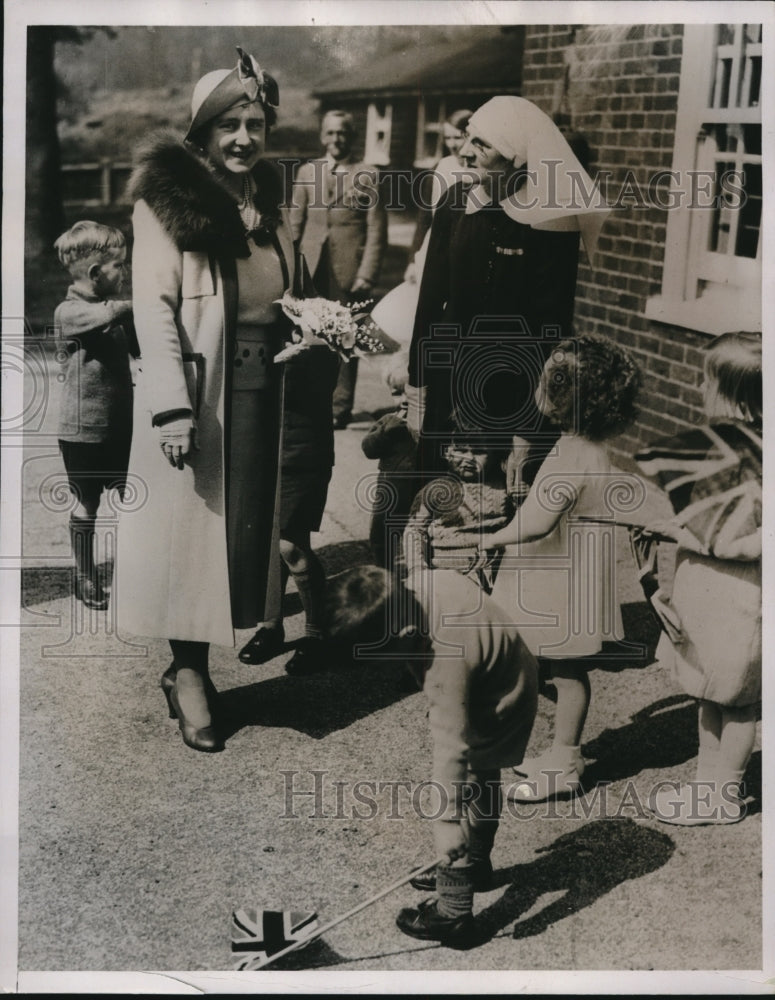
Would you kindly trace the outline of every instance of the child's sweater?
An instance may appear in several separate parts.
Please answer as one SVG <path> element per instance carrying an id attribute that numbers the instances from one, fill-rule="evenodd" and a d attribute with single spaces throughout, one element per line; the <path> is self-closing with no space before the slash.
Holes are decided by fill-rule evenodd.
<path id="1" fill-rule="evenodd" d="M 131 303 L 127 301 L 105 301 L 70 286 L 64 301 L 57 307 L 54 319 L 57 339 L 65 353 L 65 379 L 62 394 L 58 438 L 72 442 L 97 443 L 130 436 L 132 425 L 132 382 L 129 363 L 131 328 Z M 130 324 L 128 331 L 123 324 Z"/>
<path id="2" fill-rule="evenodd" d="M 463 482 L 451 476 L 434 479 L 422 491 L 418 497 L 405 533 L 404 548 L 408 566 L 413 567 L 418 561 L 432 568 L 460 569 L 477 547 L 486 547 L 486 536 L 505 526 L 513 516 L 514 508 L 505 488 L 479 482 Z"/>

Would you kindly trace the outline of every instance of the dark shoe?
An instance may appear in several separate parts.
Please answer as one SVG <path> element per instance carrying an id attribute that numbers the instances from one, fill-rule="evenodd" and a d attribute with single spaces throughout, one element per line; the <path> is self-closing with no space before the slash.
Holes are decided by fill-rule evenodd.
<path id="1" fill-rule="evenodd" d="M 335 430 L 339 430 L 346 429 L 350 422 L 351 416 L 347 414 L 341 414 L 334 417 L 333 422 L 333 426 Z"/>
<path id="2" fill-rule="evenodd" d="M 102 610 L 107 609 L 109 602 L 108 596 L 102 589 L 98 581 L 92 577 L 81 573 L 76 573 L 75 580 L 75 596 L 79 600 L 87 607 L 98 610 Z"/>
<path id="3" fill-rule="evenodd" d="M 188 721 L 182 711 L 179 703 L 176 684 L 169 685 L 169 675 L 171 668 L 162 676 L 162 688 L 166 695 L 172 718 L 177 718 L 184 743 L 193 749 L 203 752 L 221 752 L 225 747 L 223 740 L 218 735 L 213 725 L 198 728 Z M 210 690 L 215 691 L 211 684 L 206 691 L 207 703 L 212 715 L 212 702 Z"/>
<path id="4" fill-rule="evenodd" d="M 284 630 L 282 626 L 273 628 L 261 627 L 239 652 L 238 657 L 242 663 L 255 665 L 260 664 L 272 659 L 283 651 L 284 645 Z"/>
<path id="5" fill-rule="evenodd" d="M 446 946 L 463 949 L 473 947 L 477 942 L 476 928 L 473 915 L 469 913 L 455 918 L 444 917 L 438 913 L 437 900 L 433 898 L 421 902 L 417 908 L 402 908 L 396 920 L 397 927 L 405 934 L 417 939 L 438 941 Z"/>
<path id="6" fill-rule="evenodd" d="M 303 676 L 318 672 L 327 667 L 326 645 L 322 639 L 311 637 L 303 637 L 299 642 L 293 655 L 285 665 L 285 669 L 288 674 L 294 676 Z"/>
<path id="7" fill-rule="evenodd" d="M 473 862 L 471 866 L 471 876 L 474 892 L 485 892 L 490 891 L 494 888 L 493 881 L 493 871 L 491 862 L 488 858 L 481 861 Z M 410 884 L 419 891 L 436 892 L 436 874 L 434 868 L 410 880 Z"/>

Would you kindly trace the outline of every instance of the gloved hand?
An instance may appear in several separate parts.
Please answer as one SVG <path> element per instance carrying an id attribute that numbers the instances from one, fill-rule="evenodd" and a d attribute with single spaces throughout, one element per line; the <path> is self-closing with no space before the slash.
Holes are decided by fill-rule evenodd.
<path id="1" fill-rule="evenodd" d="M 192 450 L 198 450 L 197 432 L 195 423 L 192 417 L 188 416 L 171 420 L 158 428 L 160 445 L 165 456 L 171 465 L 182 470 L 184 466 L 184 460 Z"/>
<path id="2" fill-rule="evenodd" d="M 427 392 L 426 387 L 416 387 L 407 383 L 405 387 L 405 394 L 407 401 L 407 425 L 414 438 L 418 439 L 422 430 L 425 413 L 426 396 Z"/>

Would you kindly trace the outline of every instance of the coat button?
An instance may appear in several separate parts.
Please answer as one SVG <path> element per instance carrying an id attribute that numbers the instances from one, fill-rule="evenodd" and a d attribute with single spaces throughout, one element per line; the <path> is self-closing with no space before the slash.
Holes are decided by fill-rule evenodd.
<path id="1" fill-rule="evenodd" d="M 241 359 L 237 358 L 234 362 L 234 366 L 237 367 L 241 367 L 243 363 Z"/>

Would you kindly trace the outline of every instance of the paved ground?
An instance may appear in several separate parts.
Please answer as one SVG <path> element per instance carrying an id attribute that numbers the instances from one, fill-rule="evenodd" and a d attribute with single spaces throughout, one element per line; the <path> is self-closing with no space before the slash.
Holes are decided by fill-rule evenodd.
<path id="1" fill-rule="evenodd" d="M 21 701 L 19 969 L 29 970 L 230 970 L 229 917 L 235 906 L 315 910 L 327 921 L 432 856 L 429 824 L 412 809 L 411 791 L 429 773 L 430 747 L 423 694 L 409 691 L 398 670 L 337 664 L 325 675 L 295 680 L 283 673 L 285 655 L 255 669 L 241 666 L 231 649 L 213 649 L 212 671 L 231 720 L 226 752 L 202 755 L 184 747 L 175 723 L 167 719 L 157 680 L 170 661 L 166 643 L 121 635 L 109 613 L 87 613 L 71 599 L 66 514 L 52 476 L 61 472 L 51 423 L 57 385 L 52 375 L 42 426 L 28 438 L 24 471 L 24 576 Z M 586 729 L 587 793 L 576 803 L 545 807 L 533 818 L 514 808 L 504 818 L 494 853 L 498 888 L 476 898 L 476 910 L 494 937 L 476 951 L 459 952 L 410 940 L 394 928 L 395 913 L 419 897 L 407 886 L 336 929 L 284 967 L 338 972 L 449 970 L 735 970 L 761 968 L 761 756 L 758 745 L 748 773 L 750 815 L 736 827 L 686 829 L 660 825 L 639 806 L 656 781 L 693 775 L 696 735 L 695 711 L 652 657 L 655 633 L 633 574 L 624 533 L 616 548 L 627 637 L 646 646 L 643 655 L 616 655 L 592 672 L 593 701 Z M 367 559 L 367 513 L 357 501 L 354 485 L 375 467 L 361 456 L 360 442 L 369 415 L 390 404 L 374 363 L 363 364 L 356 407 L 365 417 L 336 435 L 337 460 L 328 513 L 317 542 L 329 573 Z M 286 982 L 267 975 L 257 986 L 244 976 L 207 978 L 208 988 L 269 990 Z M 542 750 L 549 738 L 553 704 L 543 696 L 530 750 Z M 371 811 L 353 797 L 357 780 L 386 782 Z M 291 591 L 286 598 L 289 647 L 302 630 L 299 597 Z M 324 991 L 330 981 L 304 973 L 295 986 Z M 721 991 L 742 989 L 746 976 L 721 979 Z M 651 493 L 647 512 L 663 511 L 661 500 Z M 361 988 L 391 988 L 372 975 Z M 489 980 L 476 978 L 465 989 L 484 990 Z"/>

